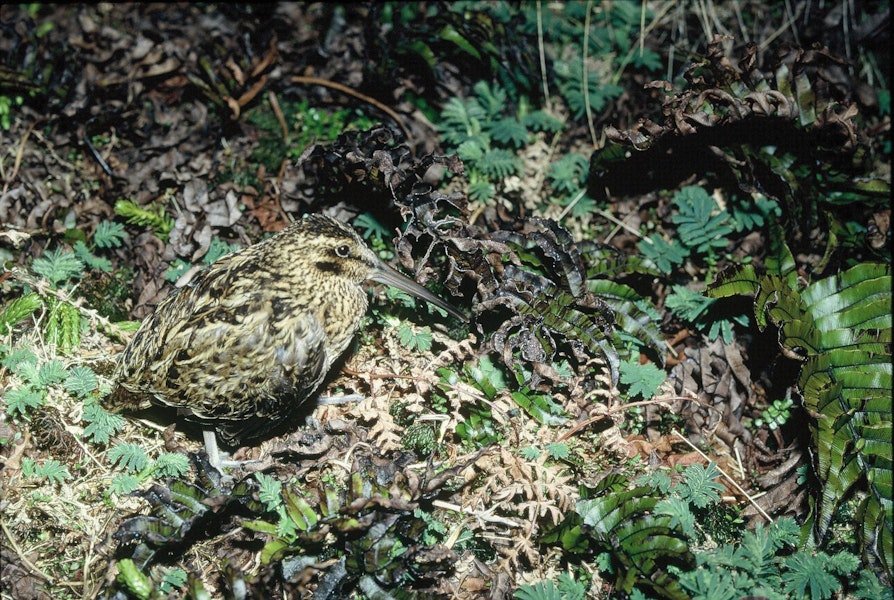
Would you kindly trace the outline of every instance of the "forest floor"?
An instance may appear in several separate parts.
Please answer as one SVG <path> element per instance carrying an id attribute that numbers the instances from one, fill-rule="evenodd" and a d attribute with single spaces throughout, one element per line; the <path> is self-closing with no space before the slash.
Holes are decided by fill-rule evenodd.
<path id="1" fill-rule="evenodd" d="M 775 260 L 767 229 L 786 212 L 748 208 L 735 195 L 758 198 L 763 176 L 755 171 L 747 194 L 711 167 L 673 163 L 672 174 L 635 170 L 601 179 L 590 157 L 596 147 L 622 146 L 647 118 L 666 142 L 697 118 L 645 84 L 680 77 L 689 62 L 715 48 L 725 69 L 742 69 L 748 57 L 767 72 L 787 44 L 825 44 L 836 62 L 813 56 L 814 91 L 856 111 L 839 119 L 836 132 L 850 127 L 869 179 L 890 182 L 890 100 L 880 74 L 889 72 L 887 9 L 854 16 L 797 1 L 797 19 L 750 1 L 718 3 L 705 12 L 652 1 L 644 37 L 638 8 L 629 22 L 599 6 L 612 52 L 589 57 L 606 99 L 578 112 L 560 62 L 579 55 L 580 41 L 558 26 L 546 32 L 551 77 L 541 72 L 534 2 L 510 18 L 448 9 L 440 3 L 206 5 L 192 4 L 11 5 L 0 8 L 0 261 L 0 310 L 28 297 L 24 314 L 0 329 L 0 435 L 3 598 L 190 597 L 235 597 L 240 584 L 257 597 L 374 597 L 376 590 L 407 586 L 421 597 L 510 598 L 520 587 L 570 574 L 585 583 L 587 597 L 609 597 L 626 565 L 574 547 L 566 517 L 591 493 L 669 472 L 676 487 L 687 467 L 698 464 L 715 484 L 711 515 L 697 515 L 703 549 L 787 516 L 802 524 L 811 514 L 811 415 L 798 400 L 799 361 L 781 351 L 775 329 L 756 327 L 751 297 L 732 301 L 714 321 L 691 303 L 726 266 Z M 309 212 L 326 212 L 356 225 L 376 251 L 471 316 L 471 324 L 456 323 L 377 288 L 362 333 L 322 395 L 359 394 L 361 402 L 308 407 L 301 425 L 254 447 L 236 449 L 235 458 L 260 461 L 234 473 L 235 485 L 211 479 L 201 463 L 201 436 L 171 415 L 104 416 L 99 407 L 118 357 L 138 323 L 195 267 L 262 239 Z M 792 256 L 802 279 L 861 261 L 890 259 L 890 207 L 877 201 L 818 218 L 792 237 Z M 637 352 L 605 350 L 606 310 L 594 291 L 575 287 L 575 277 L 590 278 L 588 255 L 625 262 L 631 296 L 656 325 L 628 334 L 653 340 Z M 474 96 L 490 115 L 521 117 L 547 105 L 559 125 L 490 131 L 492 146 L 508 139 L 510 169 L 451 158 Z M 675 260 L 673 236 L 680 233 L 681 193 L 730 211 L 729 226 Z M 655 233 L 669 240 L 666 269 L 636 272 L 643 241 Z M 837 544 L 859 555 L 847 503 L 831 524 Z M 576 294 L 576 301 L 532 320 L 527 285 L 548 304 Z M 644 589 L 673 597 L 675 587 L 656 577 Z M 740 153 L 728 162 L 741 174 L 754 155 Z M 131 571 L 131 564 L 152 566 L 151 581 Z M 657 61 L 636 60 L 641 40 Z M 440 218 L 456 224 L 448 234 L 435 233 Z M 734 7 L 766 13 L 743 20 Z M 522 283 L 504 287 L 514 267 Z"/>

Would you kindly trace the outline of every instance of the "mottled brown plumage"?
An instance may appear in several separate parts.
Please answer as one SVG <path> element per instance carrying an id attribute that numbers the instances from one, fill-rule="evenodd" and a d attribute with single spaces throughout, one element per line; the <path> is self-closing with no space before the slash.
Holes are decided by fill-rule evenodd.
<path id="1" fill-rule="evenodd" d="M 208 456 L 214 466 L 220 467 L 214 431 L 231 445 L 255 441 L 285 420 L 317 390 L 335 360 L 346 350 L 367 309 L 367 296 L 360 284 L 367 279 L 392 285 L 440 307 L 461 319 L 463 315 L 426 289 L 387 266 L 366 245 L 352 228 L 326 216 L 310 215 L 267 240 L 220 259 L 160 303 L 153 314 L 145 320 L 120 357 L 114 377 L 115 388 L 103 404 L 111 411 L 144 409 L 152 404 L 172 407 L 185 418 L 202 424 Z"/>

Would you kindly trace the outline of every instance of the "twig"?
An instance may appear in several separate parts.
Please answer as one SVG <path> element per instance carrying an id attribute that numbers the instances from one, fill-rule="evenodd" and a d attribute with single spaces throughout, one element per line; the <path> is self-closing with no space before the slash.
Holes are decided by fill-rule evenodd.
<path id="1" fill-rule="evenodd" d="M 761 43 L 759 47 L 760 52 L 766 50 L 770 45 L 778 36 L 782 34 L 799 18 L 804 6 L 800 3 L 791 17 Z"/>
<path id="2" fill-rule="evenodd" d="M 276 94 L 274 91 L 268 91 L 268 99 L 282 130 L 283 139 L 287 144 L 289 137 L 288 127 Z"/>
<path id="3" fill-rule="evenodd" d="M 21 165 L 24 151 L 27 141 L 35 127 L 40 121 L 40 119 L 31 124 L 26 131 L 24 135 L 17 151 L 12 171 L 9 176 L 5 181 L 2 192 L 5 195 L 9 188 L 10 184 L 15 178 Z"/>
<path id="4" fill-rule="evenodd" d="M 645 22 L 645 17 L 646 3 L 642 4 L 640 27 L 640 42 L 638 46 L 632 46 L 627 53 L 612 76 L 611 83 L 617 84 L 620 80 L 624 70 L 632 59 L 635 52 L 639 50 L 641 57 L 644 50 L 644 40 L 655 27 L 660 24 L 666 13 L 673 9 L 676 4 L 672 2 L 664 2 L 661 9 L 654 17 L 648 26 L 644 28 Z M 671 43 L 669 56 L 670 64 L 672 64 L 674 47 Z M 669 65 L 667 79 L 672 81 L 672 73 Z"/>
<path id="5" fill-rule="evenodd" d="M 625 410 L 641 406 L 660 405 L 665 402 L 677 400 L 685 400 L 699 404 L 701 406 L 697 398 L 691 398 L 683 396 L 668 396 L 652 399 L 628 403 L 615 407 L 609 408 L 603 413 L 590 418 L 576 425 L 556 439 L 557 442 L 562 442 L 594 423 L 598 422 L 604 418 L 609 418 L 609 415 Z"/>
<path id="6" fill-rule="evenodd" d="M 5 521 L 0 520 L 0 526 L 9 541 L 12 548 L 21 560 L 23 564 L 27 566 L 33 573 L 41 577 L 47 582 L 51 583 L 55 580 L 45 573 L 27 558 L 12 535 L 7 526 Z"/>
<path id="7" fill-rule="evenodd" d="M 648 239 L 643 237 L 642 233 L 625 222 L 619 219 L 604 209 L 598 208 L 594 211 L 607 219 L 615 223 L 617 226 L 622 228 L 639 238 Z"/>
<path id="8" fill-rule="evenodd" d="M 98 163 L 107 176 L 113 176 L 113 173 L 111 169 L 95 147 L 86 132 L 82 135 L 82 140 L 94 158 Z"/>
<path id="9" fill-rule="evenodd" d="M 547 75 L 545 53 L 545 49 L 543 35 L 542 8 L 542 0 L 537 0 L 536 6 L 538 45 L 541 73 L 545 107 L 548 112 L 552 112 L 551 101 L 549 90 Z"/>
<path id="10" fill-rule="evenodd" d="M 756 509 L 769 523 L 773 523 L 774 521 L 756 502 L 753 496 L 748 494 L 745 490 L 718 465 L 715 465 L 722 476 L 734 486 L 739 492 L 745 496 L 748 500 Z M 688 445 L 707 461 L 714 462 L 708 457 L 689 440 L 674 428 L 673 433 Z"/>
<path id="11" fill-rule="evenodd" d="M 478 511 L 471 509 L 465 509 L 459 505 L 439 500 L 433 500 L 432 505 L 438 508 L 451 511 L 463 515 L 471 516 L 486 522 L 500 524 L 515 528 L 522 526 L 519 522 L 511 519 L 490 514 L 494 509 L 494 507 L 486 511 Z"/>
<path id="12" fill-rule="evenodd" d="M 339 83 L 314 77 L 300 76 L 294 76 L 290 79 L 293 83 L 318 85 L 339 91 L 345 94 L 356 98 L 377 108 L 389 116 L 400 128 L 409 142 L 411 137 L 409 131 L 398 114 L 390 108 L 372 97 L 365 95 Z"/>
<path id="13" fill-rule="evenodd" d="M 594 149 L 598 147 L 597 139 L 595 129 L 593 124 L 592 111 L 589 99 L 588 76 L 587 62 L 588 58 L 588 42 L 590 22 L 590 16 L 592 9 L 592 0 L 588 0 L 586 7 L 582 57 L 582 84 L 585 108 L 588 127 Z"/>

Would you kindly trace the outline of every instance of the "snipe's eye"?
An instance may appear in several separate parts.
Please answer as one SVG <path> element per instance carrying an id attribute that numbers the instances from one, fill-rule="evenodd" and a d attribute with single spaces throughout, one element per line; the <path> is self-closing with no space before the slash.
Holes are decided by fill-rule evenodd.
<path id="1" fill-rule="evenodd" d="M 346 244 L 343 244 L 335 248 L 336 255 L 342 258 L 347 258 L 350 254 L 350 246 Z"/>

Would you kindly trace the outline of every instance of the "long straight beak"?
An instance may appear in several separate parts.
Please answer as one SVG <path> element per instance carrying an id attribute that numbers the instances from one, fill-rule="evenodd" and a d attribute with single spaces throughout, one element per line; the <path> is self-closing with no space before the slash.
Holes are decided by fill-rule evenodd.
<path id="1" fill-rule="evenodd" d="M 369 278 L 374 281 L 392 286 L 416 297 L 426 301 L 442 309 L 451 315 L 467 323 L 469 319 L 457 309 L 424 287 L 400 273 L 383 262 L 379 261 Z"/>

